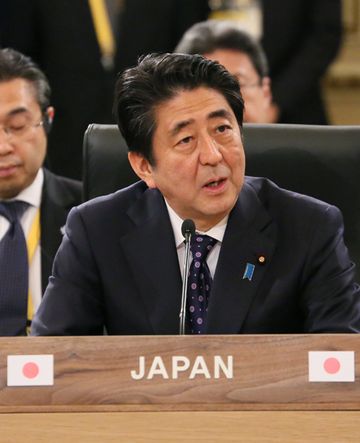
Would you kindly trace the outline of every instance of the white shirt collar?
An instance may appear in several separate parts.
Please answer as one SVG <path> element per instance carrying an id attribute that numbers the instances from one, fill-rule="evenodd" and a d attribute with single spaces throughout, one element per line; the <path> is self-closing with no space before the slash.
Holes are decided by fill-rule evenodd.
<path id="1" fill-rule="evenodd" d="M 184 220 L 180 218 L 178 214 L 173 210 L 165 199 L 165 201 L 168 211 L 171 224 L 173 229 L 175 239 L 176 249 L 183 245 L 184 239 L 181 231 L 181 227 Z M 228 219 L 228 215 L 218 223 L 208 231 L 204 232 L 197 230 L 198 234 L 205 234 L 214 238 L 221 243 L 223 239 Z"/>
<path id="2" fill-rule="evenodd" d="M 31 184 L 26 188 L 21 191 L 15 198 L 9 200 L 9 201 L 14 200 L 20 200 L 26 202 L 30 205 L 34 207 L 39 208 L 41 204 L 42 193 L 42 189 L 44 178 L 44 173 L 42 168 L 40 168 L 35 178 Z"/>

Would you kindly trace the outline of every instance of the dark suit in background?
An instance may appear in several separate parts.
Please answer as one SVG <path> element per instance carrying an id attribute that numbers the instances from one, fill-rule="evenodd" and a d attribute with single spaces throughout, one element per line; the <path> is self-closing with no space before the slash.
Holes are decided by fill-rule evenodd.
<path id="1" fill-rule="evenodd" d="M 119 17 L 118 35 L 116 36 L 118 52 L 115 57 L 113 70 L 105 70 L 101 63 L 101 56 L 89 6 L 87 0 L 4 0 L 3 21 L 7 23 L 0 32 L 3 47 L 12 47 L 29 56 L 38 63 L 47 76 L 52 89 L 52 104 L 56 110 L 56 117 L 49 137 L 48 150 L 49 168 L 55 173 L 74 178 L 81 178 L 83 134 L 90 123 L 113 123 L 112 111 L 113 93 L 116 73 L 124 68 L 136 63 L 138 55 L 158 51 L 171 51 L 184 31 L 191 25 L 202 18 L 208 9 L 207 3 L 188 0 L 131 0 L 124 2 L 123 12 Z"/>
<path id="2" fill-rule="evenodd" d="M 73 180 L 58 176 L 45 169 L 44 170 L 44 179 L 40 212 L 41 236 L 41 253 L 42 291 L 45 291 L 51 271 L 54 258 L 63 236 L 61 230 L 65 224 L 68 213 L 73 206 L 80 204 L 81 200 L 81 183 Z"/>
<path id="3" fill-rule="evenodd" d="M 315 124 L 323 124 L 328 123 L 321 92 L 321 80 L 326 70 L 335 57 L 340 47 L 342 30 L 341 19 L 341 0 L 263 0 L 263 38 L 261 42 L 263 46 L 269 62 L 274 101 L 278 104 L 281 110 L 280 122 L 286 123 Z"/>
<path id="4" fill-rule="evenodd" d="M 206 332 L 220 334 L 255 333 L 360 332 L 360 309 L 359 286 L 353 283 L 354 269 L 342 240 L 343 230 L 342 218 L 338 209 L 326 203 L 281 189 L 266 179 L 247 177 L 237 203 L 231 212 L 221 248 L 209 301 Z M 64 239 L 54 263 L 54 271 L 40 307 L 34 319 L 32 333 L 36 335 L 74 335 L 101 334 L 105 325 L 109 334 L 178 334 L 181 293 L 181 276 L 172 228 L 163 197 L 158 190 L 148 189 L 143 182 L 139 182 L 117 193 L 90 201 L 72 211 L 69 218 Z M 255 270 L 252 279 L 243 278 L 247 263 L 254 264 Z M 266 257 L 263 264 L 257 259 L 261 256 Z"/>
<path id="5" fill-rule="evenodd" d="M 122 15 L 122 23 L 120 28 L 119 41 L 119 46 L 119 67 L 123 69 L 136 64 L 139 55 L 155 52 L 172 52 L 185 31 L 196 22 L 206 19 L 210 11 L 208 2 L 203 0 L 155 0 L 151 1 L 145 0 L 127 0 L 125 3 L 126 6 Z"/>

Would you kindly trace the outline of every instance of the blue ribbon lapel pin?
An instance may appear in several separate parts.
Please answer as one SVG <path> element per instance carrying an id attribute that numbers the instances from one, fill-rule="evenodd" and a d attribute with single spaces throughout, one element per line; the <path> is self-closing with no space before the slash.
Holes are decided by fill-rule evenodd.
<path id="1" fill-rule="evenodd" d="M 252 280 L 255 268 L 255 265 L 248 262 L 247 261 L 244 273 L 242 279 L 247 279 L 250 281 Z"/>

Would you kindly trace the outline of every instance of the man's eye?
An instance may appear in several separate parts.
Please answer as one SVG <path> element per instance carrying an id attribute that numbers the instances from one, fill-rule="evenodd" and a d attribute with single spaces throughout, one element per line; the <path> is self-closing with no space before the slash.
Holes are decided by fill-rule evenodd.
<path id="1" fill-rule="evenodd" d="M 23 131 L 26 127 L 26 125 L 24 124 L 20 125 L 12 125 L 7 128 L 13 133 L 15 133 Z"/>
<path id="2" fill-rule="evenodd" d="M 190 136 L 186 137 L 180 140 L 179 144 L 187 144 L 191 142 L 192 138 L 193 137 Z"/>
<path id="3" fill-rule="evenodd" d="M 217 130 L 217 131 L 221 133 L 225 133 L 227 130 L 231 129 L 231 126 L 227 125 L 222 125 L 218 127 Z"/>

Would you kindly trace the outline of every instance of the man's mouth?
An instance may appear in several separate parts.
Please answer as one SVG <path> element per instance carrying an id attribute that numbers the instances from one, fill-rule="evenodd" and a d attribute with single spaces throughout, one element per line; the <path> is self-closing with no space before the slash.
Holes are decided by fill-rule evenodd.
<path id="1" fill-rule="evenodd" d="M 205 185 L 205 187 L 210 188 L 215 188 L 219 186 L 225 182 L 225 181 L 224 177 L 223 179 L 215 180 L 210 182 Z"/>
<path id="2" fill-rule="evenodd" d="M 0 164 L 0 177 L 5 177 L 9 175 L 10 175 L 15 172 L 18 166 L 18 165 L 13 164 L 15 165 L 5 165 L 1 166 Z"/>

